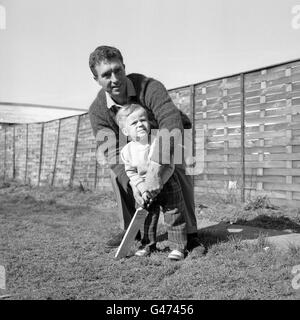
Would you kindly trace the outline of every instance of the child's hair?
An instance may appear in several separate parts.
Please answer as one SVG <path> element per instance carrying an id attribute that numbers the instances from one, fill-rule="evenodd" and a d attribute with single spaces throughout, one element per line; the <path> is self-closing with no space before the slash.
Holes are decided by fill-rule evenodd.
<path id="1" fill-rule="evenodd" d="M 137 104 L 127 104 L 119 109 L 116 115 L 116 121 L 120 128 L 123 128 L 125 125 L 125 121 L 127 117 L 135 111 L 139 109 L 140 109 L 146 112 L 144 108 L 141 105 Z"/>

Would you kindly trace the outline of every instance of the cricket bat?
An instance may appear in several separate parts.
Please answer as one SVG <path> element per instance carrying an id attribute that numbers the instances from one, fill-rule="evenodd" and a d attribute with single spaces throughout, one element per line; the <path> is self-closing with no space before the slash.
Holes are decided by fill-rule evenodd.
<path id="1" fill-rule="evenodd" d="M 120 259 L 127 256 L 129 250 L 137 234 L 144 222 L 148 213 L 147 209 L 142 208 L 138 208 L 135 213 L 125 234 L 120 245 L 117 250 L 116 254 L 115 255 L 115 259 Z"/>

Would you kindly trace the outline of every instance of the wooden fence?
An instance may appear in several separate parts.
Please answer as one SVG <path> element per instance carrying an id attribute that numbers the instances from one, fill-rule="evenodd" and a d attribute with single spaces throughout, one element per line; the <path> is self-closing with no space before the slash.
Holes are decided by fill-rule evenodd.
<path id="1" fill-rule="evenodd" d="M 193 177 L 195 194 L 204 193 L 213 193 L 219 195 L 240 195 L 243 201 L 247 198 L 266 195 L 275 203 L 300 206 L 300 60 L 277 65 L 213 80 L 181 88 L 170 90 L 170 94 L 179 108 L 188 113 L 194 125 L 194 142 L 197 147 L 197 140 L 201 138 L 197 134 L 197 130 L 204 128 L 204 173 Z"/>
<path id="2" fill-rule="evenodd" d="M 88 114 L 84 114 L 76 116 L 43 123 L 7 126 L 0 130 L 0 148 L 2 151 L 0 154 L 0 176 L 7 180 L 12 179 L 38 186 L 48 185 L 57 186 L 77 186 L 81 184 L 86 189 L 111 190 L 109 167 L 97 164 L 95 155 L 96 145 L 90 125 Z"/>
<path id="3" fill-rule="evenodd" d="M 176 105 L 188 115 L 193 123 L 194 132 L 193 137 L 195 148 L 202 137 L 198 134 L 204 132 L 204 172 L 193 177 L 195 195 L 206 192 L 222 195 L 238 195 L 242 200 L 260 195 L 266 195 L 275 203 L 286 204 L 296 206 L 300 206 L 300 59 L 273 66 L 170 90 L 168 91 Z M 95 153 L 95 142 L 89 122 L 88 114 L 43 123 L 10 126 L 0 131 L 0 174 L 6 178 L 14 178 L 40 185 L 46 184 L 59 185 L 75 185 L 81 183 L 92 189 L 103 189 L 110 188 L 109 171 L 107 167 L 96 164 Z"/>

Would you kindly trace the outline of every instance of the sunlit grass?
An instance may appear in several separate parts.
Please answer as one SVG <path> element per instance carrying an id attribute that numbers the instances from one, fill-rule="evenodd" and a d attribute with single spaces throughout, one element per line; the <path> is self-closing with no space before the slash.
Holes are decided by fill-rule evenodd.
<path id="1" fill-rule="evenodd" d="M 239 237 L 219 238 L 208 232 L 198 232 L 207 250 L 205 255 L 198 255 L 196 251 L 188 255 L 184 261 L 176 262 L 168 262 L 166 248 L 160 243 L 161 250 L 144 259 L 133 256 L 137 243 L 133 246 L 130 257 L 118 261 L 114 260 L 115 251 L 105 252 L 104 245 L 111 231 L 118 227 L 118 220 L 116 212 L 116 204 L 111 194 L 97 194 L 77 190 L 37 189 L 26 186 L 20 187 L 13 185 L 0 189 L 0 230 L 1 252 L 0 264 L 5 265 L 7 272 L 7 289 L 5 293 L 11 295 L 11 299 L 196 299 L 297 299 L 299 292 L 292 288 L 291 282 L 294 276 L 291 272 L 292 268 L 300 263 L 300 249 L 292 246 L 285 252 L 277 251 L 261 234 L 256 244 L 252 244 L 242 241 Z"/>

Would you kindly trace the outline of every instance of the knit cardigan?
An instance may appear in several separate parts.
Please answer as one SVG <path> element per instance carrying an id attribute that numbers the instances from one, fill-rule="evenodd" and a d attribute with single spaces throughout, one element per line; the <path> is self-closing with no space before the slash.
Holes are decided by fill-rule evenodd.
<path id="1" fill-rule="evenodd" d="M 132 82 L 136 92 L 136 95 L 131 102 L 139 104 L 145 108 L 148 114 L 149 121 L 152 129 L 166 129 L 170 132 L 174 129 L 179 129 L 183 135 L 183 128 L 190 129 L 192 126 L 188 117 L 177 108 L 174 104 L 166 89 L 162 83 L 152 78 L 149 78 L 141 74 L 129 74 L 127 76 Z M 101 89 L 89 109 L 89 116 L 95 138 L 100 130 L 102 130 L 102 132 L 106 130 L 114 133 L 117 143 L 114 156 L 118 156 L 120 147 L 123 147 L 118 144 L 119 139 L 121 139 L 119 129 L 115 121 L 115 115 L 112 110 L 107 108 L 106 96 L 104 89 Z M 162 153 L 167 152 L 174 152 L 174 146 L 171 145 L 170 151 L 168 148 L 161 148 L 164 150 L 159 150 L 159 145 L 157 145 L 157 149 L 152 159 L 150 159 L 160 164 L 164 156 L 169 156 Z M 101 145 L 104 141 L 97 140 L 97 146 Z M 109 156 L 106 151 L 106 157 L 111 157 L 112 155 Z M 111 165 L 112 169 L 115 165 Z"/>

